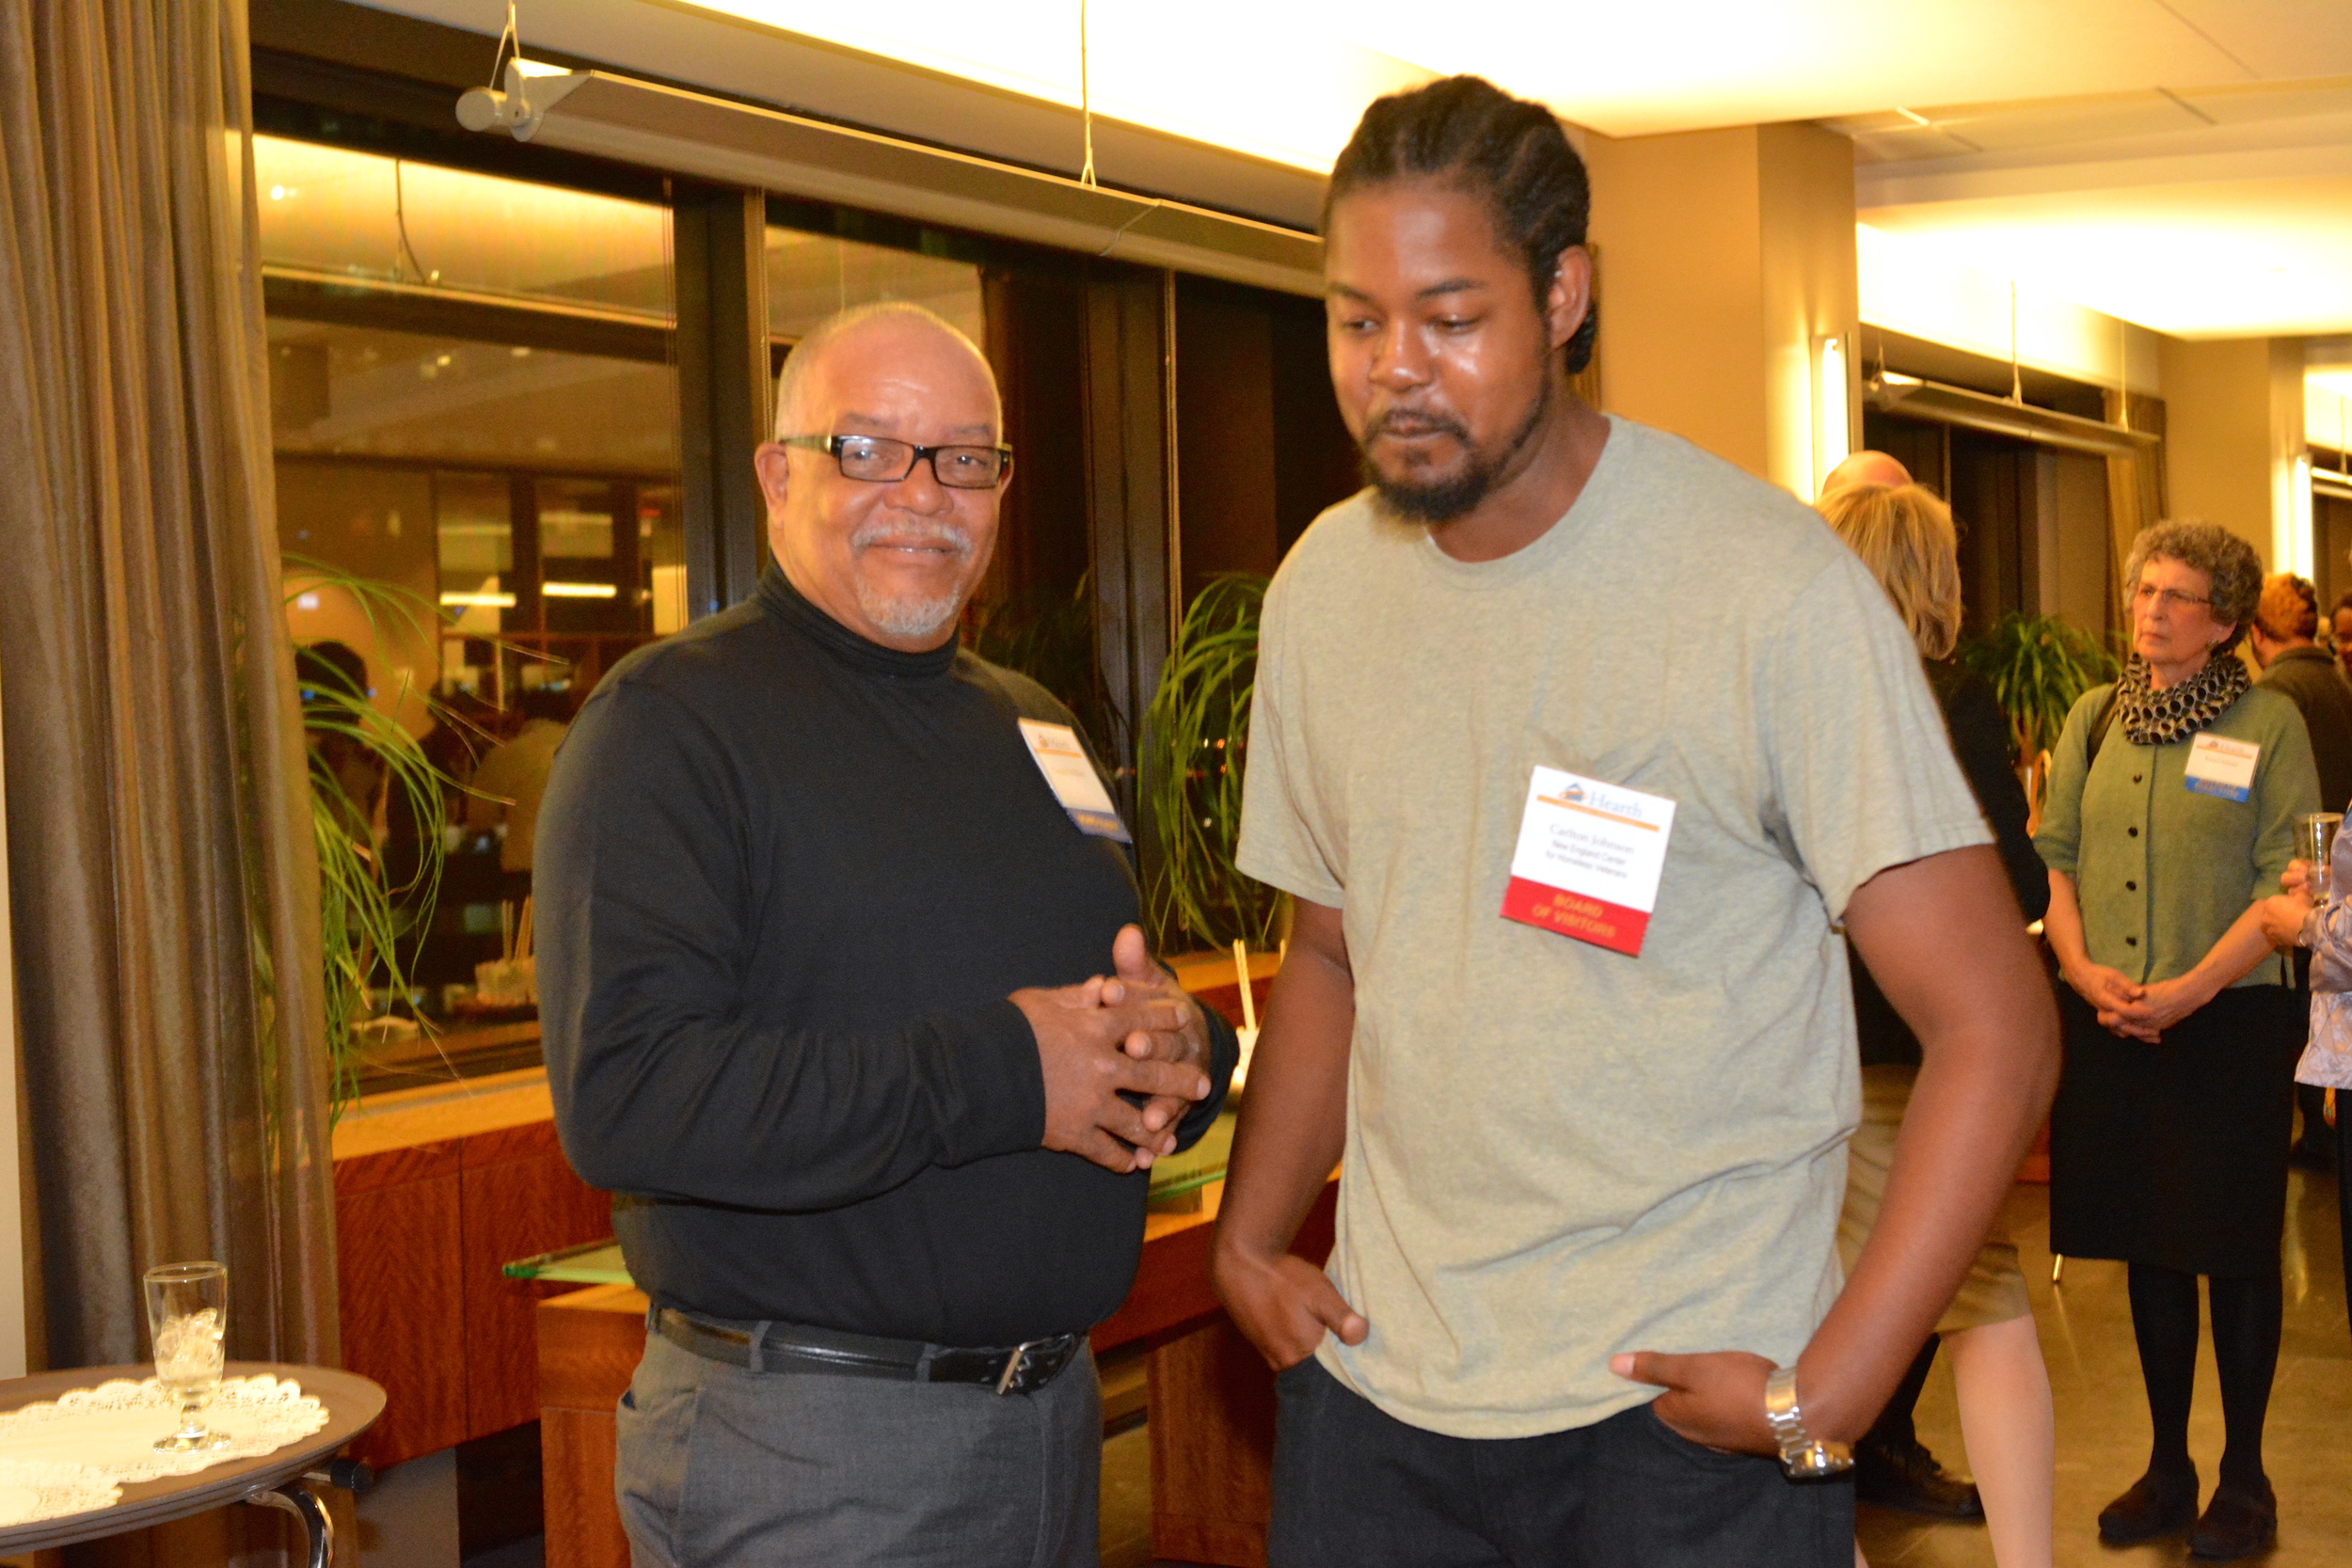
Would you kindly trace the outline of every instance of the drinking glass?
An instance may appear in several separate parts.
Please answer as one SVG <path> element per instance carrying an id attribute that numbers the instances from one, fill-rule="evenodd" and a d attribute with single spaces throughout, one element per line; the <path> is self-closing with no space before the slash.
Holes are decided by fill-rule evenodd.
<path id="1" fill-rule="evenodd" d="M 2343 814 L 2323 812 L 2298 816 L 2296 857 L 2308 862 L 2307 887 L 2314 906 L 2323 907 L 2328 903 L 2331 890 L 2331 857 L 2334 839 L 2343 820 Z"/>
<path id="2" fill-rule="evenodd" d="M 149 1270 L 143 1277 L 158 1381 L 181 1402 L 180 1429 L 152 1445 L 159 1450 L 181 1452 L 206 1450 L 226 1446 L 230 1438 L 206 1427 L 200 1416 L 223 1376 L 227 1287 L 227 1268 L 218 1262 L 201 1261 L 162 1265 Z"/>

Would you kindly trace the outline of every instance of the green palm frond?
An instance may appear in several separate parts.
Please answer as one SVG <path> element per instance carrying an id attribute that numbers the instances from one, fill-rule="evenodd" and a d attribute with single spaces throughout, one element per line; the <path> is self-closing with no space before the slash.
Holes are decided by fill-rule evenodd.
<path id="1" fill-rule="evenodd" d="M 1182 932 L 1221 950 L 1239 938 L 1259 948 L 1273 947 L 1280 914 L 1280 894 L 1235 870 L 1250 712 L 1256 672 L 1261 615 L 1268 579 L 1253 574 L 1232 574 L 1214 578 L 1189 605 L 1146 719 L 1141 777 L 1146 819 L 1159 853 L 1146 894 L 1152 919 L 1165 941 Z"/>
<path id="2" fill-rule="evenodd" d="M 2067 714 L 2085 690 L 2116 677 L 2121 663 L 2100 640 L 2056 616 L 2013 612 L 2004 615 L 1981 635 L 1964 640 L 1955 654 L 1960 662 L 1985 677 L 2010 723 L 2019 767 L 2026 767 L 2055 745 Z"/>
<path id="3" fill-rule="evenodd" d="M 312 833 L 320 870 L 322 945 L 333 1117 L 357 1098 L 360 1057 L 357 1025 L 369 1016 L 371 990 L 405 993 L 412 986 L 404 947 L 434 906 L 444 863 L 448 793 L 463 786 L 431 762 L 403 725 L 337 670 L 310 671 L 315 696 L 301 715 L 309 736 Z M 337 747 L 358 750 L 384 770 L 386 790 L 396 793 L 417 825 L 420 853 L 416 869 L 397 883 L 387 876 L 373 833 L 369 802 L 353 800 L 326 753 Z M 319 561 L 289 554 L 284 565 L 307 578 L 303 593 L 322 586 L 350 594 L 381 641 L 389 630 L 438 631 L 438 612 L 417 594 L 397 586 L 357 577 Z M 426 700 L 431 711 L 455 721 L 438 704 Z"/>

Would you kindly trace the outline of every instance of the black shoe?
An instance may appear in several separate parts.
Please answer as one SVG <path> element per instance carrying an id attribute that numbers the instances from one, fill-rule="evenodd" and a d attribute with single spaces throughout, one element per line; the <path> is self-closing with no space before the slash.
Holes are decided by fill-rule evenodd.
<path id="1" fill-rule="evenodd" d="M 2109 1545 L 2129 1545 L 2182 1532 L 2197 1522 L 2198 1483 L 2193 1468 L 2182 1475 L 2162 1475 L 2150 1470 L 2099 1513 L 2099 1539 Z"/>
<path id="2" fill-rule="evenodd" d="M 2189 1538 L 2190 1556 L 2202 1560 L 2228 1560 L 2248 1557 L 2264 1549 L 2275 1540 L 2277 1529 L 2276 1496 L 2266 1480 L 2256 1489 L 2227 1481 L 2221 1481 Z"/>
<path id="3" fill-rule="evenodd" d="M 1912 1514 L 1945 1520 L 1980 1520 L 1984 1513 L 1976 1484 L 1950 1476 L 1916 1439 L 1903 1444 L 1867 1437 L 1855 1449 L 1856 1498 L 1860 1501 Z"/>

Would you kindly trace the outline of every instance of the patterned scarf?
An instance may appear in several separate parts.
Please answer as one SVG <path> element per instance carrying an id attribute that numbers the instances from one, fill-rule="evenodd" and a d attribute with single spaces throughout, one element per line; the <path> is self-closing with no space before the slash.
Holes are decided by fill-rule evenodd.
<path id="1" fill-rule="evenodd" d="M 2137 746 L 2163 746 L 2184 741 L 2219 719 L 2253 683 L 2242 660 L 2233 653 L 2217 650 L 2196 674 L 2162 691 L 2152 689 L 2148 666 L 2137 654 L 2130 658 L 2117 688 L 2117 715 L 2127 741 Z"/>

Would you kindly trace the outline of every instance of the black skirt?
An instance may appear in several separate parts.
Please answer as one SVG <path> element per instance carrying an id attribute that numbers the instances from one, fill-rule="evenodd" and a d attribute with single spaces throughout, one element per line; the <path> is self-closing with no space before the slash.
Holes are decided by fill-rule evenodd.
<path id="1" fill-rule="evenodd" d="M 2189 1273 L 2239 1278 L 2276 1272 L 2282 1235 L 2295 1065 L 2307 1031 L 2307 999 L 2288 988 L 2271 985 L 2233 988 L 2165 1033 L 2158 1045 L 2118 1037 L 2100 1026 L 2090 1006 L 2061 984 L 2064 1063 L 2051 1130 L 2051 1246 L 2059 1255 L 2152 1263 Z"/>

